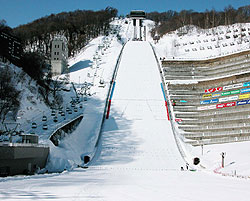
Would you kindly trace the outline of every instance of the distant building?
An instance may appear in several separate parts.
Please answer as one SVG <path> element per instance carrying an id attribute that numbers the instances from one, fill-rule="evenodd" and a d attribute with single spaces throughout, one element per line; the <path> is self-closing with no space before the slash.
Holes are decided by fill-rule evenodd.
<path id="1" fill-rule="evenodd" d="M 21 57 L 22 49 L 20 40 L 16 37 L 8 33 L 1 31 L 0 32 L 0 56 L 2 61 L 6 62 L 7 60 L 13 63 L 18 63 Z"/>
<path id="2" fill-rule="evenodd" d="M 133 21 L 134 31 L 134 35 L 133 40 L 142 40 L 142 35 L 143 19 L 145 19 L 146 15 L 145 11 L 139 10 L 132 10 L 130 13 L 130 17 Z M 143 40 L 146 40 L 146 27 L 144 27 L 144 33 L 145 39 Z M 139 37 L 138 34 L 138 28 L 139 30 Z"/>
<path id="3" fill-rule="evenodd" d="M 51 55 L 51 70 L 53 75 L 58 75 L 63 73 L 66 72 L 68 67 L 67 68 L 68 51 L 67 40 L 65 36 L 57 36 L 52 40 Z"/>

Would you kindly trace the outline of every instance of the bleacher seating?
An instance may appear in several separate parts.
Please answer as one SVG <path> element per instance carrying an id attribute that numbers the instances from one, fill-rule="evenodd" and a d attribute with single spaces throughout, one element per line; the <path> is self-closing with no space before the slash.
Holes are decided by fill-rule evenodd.
<path id="1" fill-rule="evenodd" d="M 185 141 L 195 146 L 208 144 L 234 142 L 250 140 L 250 55 L 250 50 L 232 55 L 209 60 L 195 61 L 163 61 L 162 64 L 165 80 L 167 83 L 167 92 L 170 102 L 175 104 L 171 108 L 173 121 L 178 122 L 179 133 Z"/>

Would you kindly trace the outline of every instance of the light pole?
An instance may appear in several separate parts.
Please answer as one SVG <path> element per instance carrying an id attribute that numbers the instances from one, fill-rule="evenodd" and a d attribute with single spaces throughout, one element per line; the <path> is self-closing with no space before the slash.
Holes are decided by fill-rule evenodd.
<path id="1" fill-rule="evenodd" d="M 222 158 L 222 168 L 224 168 L 224 163 L 226 152 L 222 152 L 221 154 Z"/>

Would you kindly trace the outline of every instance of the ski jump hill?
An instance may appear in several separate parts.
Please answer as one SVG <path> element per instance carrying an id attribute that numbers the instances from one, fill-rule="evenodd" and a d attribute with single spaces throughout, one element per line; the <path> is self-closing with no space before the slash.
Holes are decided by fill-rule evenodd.
<path id="1" fill-rule="evenodd" d="M 249 200 L 250 194 L 249 190 L 250 184 L 248 180 L 242 180 L 222 177 L 201 171 L 194 172 L 188 171 L 181 171 L 180 167 L 186 165 L 178 150 L 167 115 L 164 98 L 161 88 L 161 79 L 156 60 L 152 48 L 149 43 L 140 41 L 131 41 L 126 44 L 123 50 L 120 63 L 115 81 L 109 117 L 104 123 L 99 144 L 99 152 L 92 163 L 87 169 L 79 168 L 59 174 L 37 175 L 29 177 L 15 178 L 8 178 L 0 182 L 0 200 L 58 200 L 62 201 L 77 200 L 104 200 L 109 201 L 142 200 L 146 201 L 159 200 L 174 200 L 178 201 L 197 200 L 207 201 L 216 200 Z"/>

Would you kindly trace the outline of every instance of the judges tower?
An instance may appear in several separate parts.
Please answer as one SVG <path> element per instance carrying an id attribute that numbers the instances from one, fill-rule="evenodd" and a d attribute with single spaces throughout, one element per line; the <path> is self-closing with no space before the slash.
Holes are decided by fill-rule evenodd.
<path id="1" fill-rule="evenodd" d="M 142 29 L 143 25 L 142 24 L 142 20 L 145 19 L 146 16 L 145 11 L 139 10 L 132 10 L 130 13 L 130 17 L 133 21 L 134 31 L 134 35 L 133 39 L 135 40 L 137 39 L 142 40 Z M 138 35 L 138 26 L 139 28 L 139 38 Z"/>

